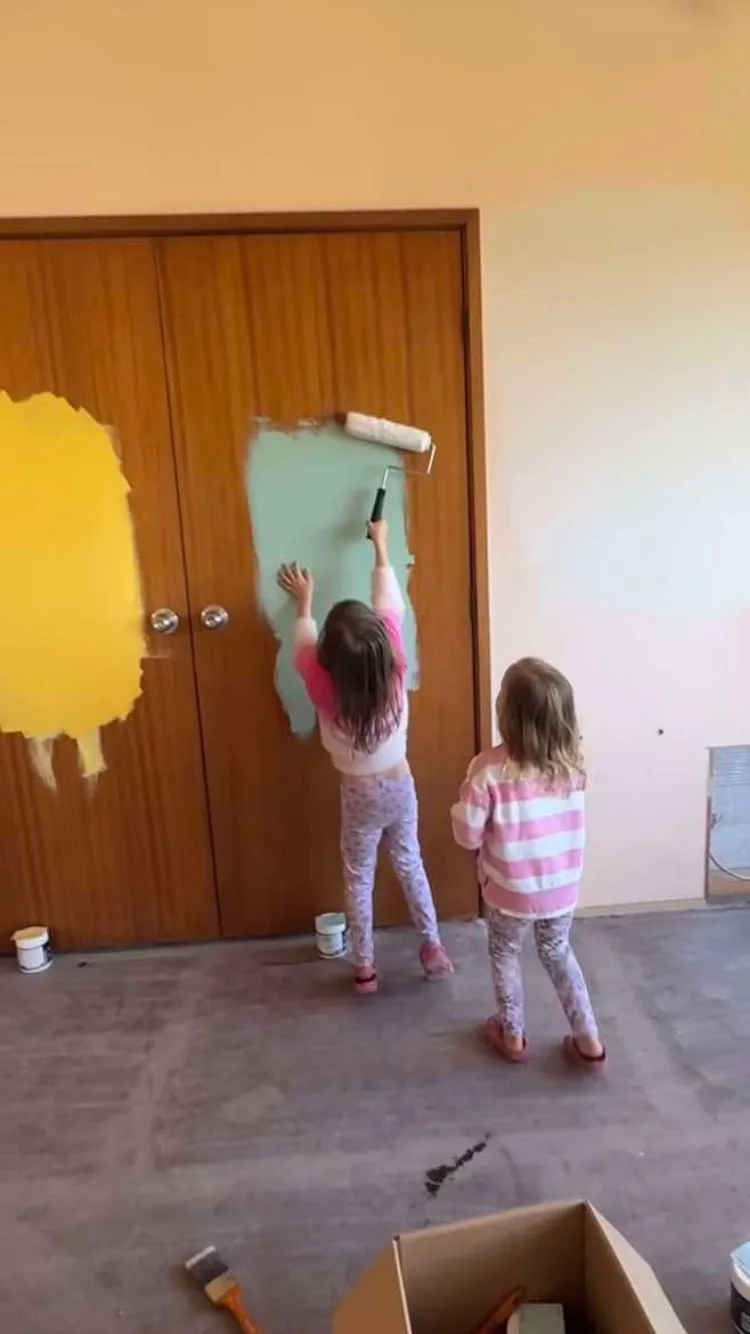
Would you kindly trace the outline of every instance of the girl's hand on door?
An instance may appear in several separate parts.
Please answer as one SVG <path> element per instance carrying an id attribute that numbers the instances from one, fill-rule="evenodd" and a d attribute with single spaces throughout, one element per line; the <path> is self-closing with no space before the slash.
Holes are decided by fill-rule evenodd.
<path id="1" fill-rule="evenodd" d="M 310 570 L 306 567 L 300 567 L 296 561 L 289 564 L 281 565 L 276 576 L 279 587 L 297 602 L 300 616 L 307 617 L 311 613 L 314 585 L 314 579 Z"/>

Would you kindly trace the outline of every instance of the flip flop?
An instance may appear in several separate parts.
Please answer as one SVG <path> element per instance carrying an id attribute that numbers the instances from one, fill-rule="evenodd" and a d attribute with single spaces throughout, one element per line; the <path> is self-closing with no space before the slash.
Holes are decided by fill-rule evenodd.
<path id="1" fill-rule="evenodd" d="M 521 1049 L 511 1048 L 507 1043 L 501 1022 L 496 1014 L 487 1019 L 482 1028 L 483 1039 L 493 1052 L 510 1063 L 517 1064 L 525 1063 L 528 1059 L 528 1046 L 525 1033 L 523 1037 L 523 1045 Z"/>
<path id="2" fill-rule="evenodd" d="M 574 1036 L 568 1034 L 563 1041 L 563 1052 L 565 1057 L 570 1064 L 579 1068 L 594 1068 L 601 1067 L 606 1061 L 606 1048 L 603 1048 L 601 1054 L 596 1057 L 586 1055 L 580 1048 Z"/>
<path id="3" fill-rule="evenodd" d="M 378 989 L 378 976 L 376 970 L 372 970 L 363 976 L 358 976 L 355 972 L 354 983 L 355 990 L 360 994 L 364 995 L 375 994 Z"/>

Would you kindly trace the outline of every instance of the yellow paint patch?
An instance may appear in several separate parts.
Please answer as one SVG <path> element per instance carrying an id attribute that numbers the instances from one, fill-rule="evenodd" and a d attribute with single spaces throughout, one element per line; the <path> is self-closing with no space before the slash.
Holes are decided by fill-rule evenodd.
<path id="1" fill-rule="evenodd" d="M 17 402 L 0 392 L 0 731 L 21 733 L 31 741 L 34 763 L 44 780 L 53 785 L 52 742 L 63 733 L 77 741 L 83 774 L 90 777 L 104 769 L 99 730 L 111 721 L 127 717 L 140 693 L 141 661 L 145 651 L 142 601 L 128 496 L 129 489 L 108 431 L 85 412 L 48 393 Z"/>

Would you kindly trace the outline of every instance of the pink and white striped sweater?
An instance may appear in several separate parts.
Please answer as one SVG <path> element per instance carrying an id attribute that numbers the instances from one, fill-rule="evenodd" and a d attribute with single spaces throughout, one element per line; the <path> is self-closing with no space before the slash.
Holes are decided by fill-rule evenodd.
<path id="1" fill-rule="evenodd" d="M 576 908 L 585 847 L 585 797 L 583 779 L 575 777 L 571 787 L 550 784 L 539 775 L 514 775 L 504 747 L 499 746 L 478 756 L 470 766 L 458 799 L 451 811 L 454 836 L 460 846 L 478 852 L 479 880 L 485 902 L 510 916 L 521 918 L 554 918 Z"/>

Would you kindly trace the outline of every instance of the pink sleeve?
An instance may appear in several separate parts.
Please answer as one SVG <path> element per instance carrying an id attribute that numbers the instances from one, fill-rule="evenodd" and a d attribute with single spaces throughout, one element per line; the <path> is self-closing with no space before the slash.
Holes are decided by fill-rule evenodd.
<path id="1" fill-rule="evenodd" d="M 371 578 L 371 601 L 373 609 L 380 614 L 388 613 L 397 619 L 399 624 L 403 622 L 405 614 L 405 603 L 395 571 L 391 566 L 382 567 L 376 566 L 373 570 Z"/>
<path id="2" fill-rule="evenodd" d="M 455 841 L 466 850 L 477 851 L 481 848 L 487 824 L 491 814 L 491 801 L 484 774 L 480 765 L 481 757 L 477 757 L 473 762 L 461 787 L 458 800 L 451 809 L 451 819 Z"/>
<path id="3" fill-rule="evenodd" d="M 385 627 L 393 649 L 405 668 L 407 664 L 407 658 L 406 647 L 403 634 L 403 613 L 395 610 L 380 610 L 378 614 Z"/>
<path id="4" fill-rule="evenodd" d="M 336 696 L 334 687 L 329 674 L 320 664 L 317 657 L 317 629 L 314 622 L 301 619 L 296 623 L 293 647 L 293 664 L 303 683 L 310 699 L 315 708 L 333 717 L 336 712 Z"/>

